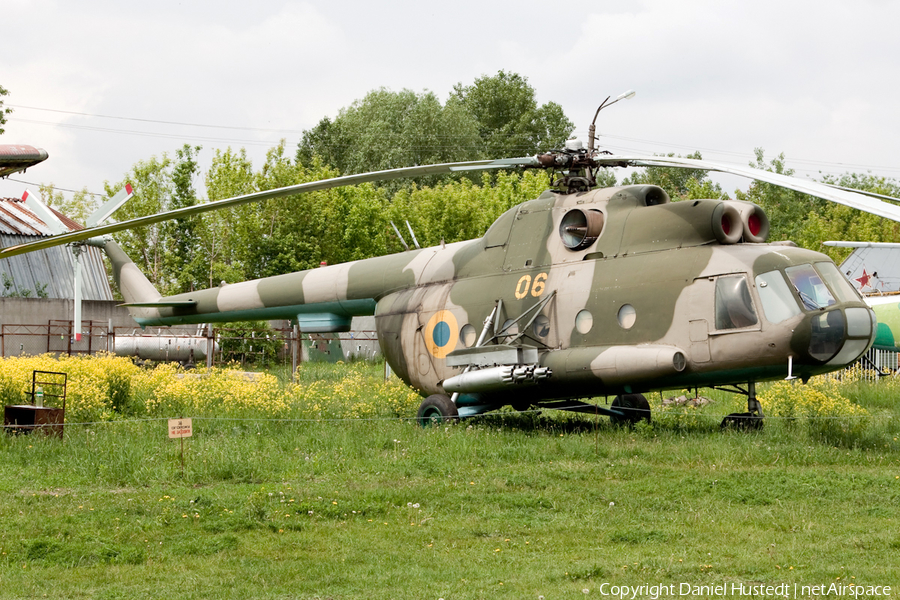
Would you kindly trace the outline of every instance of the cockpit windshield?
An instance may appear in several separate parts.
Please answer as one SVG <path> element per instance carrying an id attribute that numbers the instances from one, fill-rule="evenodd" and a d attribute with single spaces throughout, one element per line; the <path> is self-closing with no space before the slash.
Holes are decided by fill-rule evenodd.
<path id="1" fill-rule="evenodd" d="M 860 301 L 861 298 L 855 289 L 839 270 L 834 263 L 828 262 L 819 262 L 814 264 L 816 269 L 819 272 L 827 285 L 838 299 L 839 301 L 844 302 Z"/>
<path id="2" fill-rule="evenodd" d="M 755 281 L 766 319 L 772 323 L 779 323 L 802 312 L 791 289 L 797 293 L 805 310 L 820 310 L 840 302 L 852 302 L 861 300 L 856 291 L 833 263 L 823 262 L 786 267 L 783 274 L 779 271 L 775 270 L 757 275 Z"/>
<path id="3" fill-rule="evenodd" d="M 810 310 L 822 309 L 836 303 L 835 299 L 819 274 L 810 263 L 786 268 L 785 272 L 799 295 L 804 307 Z"/>

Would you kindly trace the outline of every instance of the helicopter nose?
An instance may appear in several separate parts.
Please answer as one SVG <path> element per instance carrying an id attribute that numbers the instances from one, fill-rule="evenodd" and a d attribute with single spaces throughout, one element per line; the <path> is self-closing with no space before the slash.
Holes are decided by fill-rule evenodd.
<path id="1" fill-rule="evenodd" d="M 837 367 L 850 364 L 858 359 L 869 347 L 874 340 L 875 326 L 874 312 L 866 307 L 850 307 L 844 309 L 836 308 L 820 314 L 811 316 L 811 332 L 808 353 L 815 360 Z"/>

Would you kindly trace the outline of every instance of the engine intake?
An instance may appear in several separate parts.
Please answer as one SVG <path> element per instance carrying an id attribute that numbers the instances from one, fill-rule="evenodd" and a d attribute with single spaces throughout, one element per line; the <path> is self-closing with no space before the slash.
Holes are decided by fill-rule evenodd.
<path id="1" fill-rule="evenodd" d="M 564 245 L 570 250 L 575 251 L 585 249 L 594 243 L 602 232 L 604 224 L 604 214 L 598 210 L 592 210 L 572 209 L 564 215 L 560 223 L 559 234 Z"/>

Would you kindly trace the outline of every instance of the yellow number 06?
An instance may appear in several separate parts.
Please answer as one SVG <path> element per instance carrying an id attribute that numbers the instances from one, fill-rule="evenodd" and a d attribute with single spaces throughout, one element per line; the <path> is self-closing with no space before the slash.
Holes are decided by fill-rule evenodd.
<path id="1" fill-rule="evenodd" d="M 518 281 L 515 291 L 515 295 L 517 299 L 522 299 L 526 297 L 530 290 L 531 296 L 538 297 L 543 293 L 546 287 L 547 273 L 541 273 L 534 277 L 533 283 L 530 275 L 523 275 Z"/>

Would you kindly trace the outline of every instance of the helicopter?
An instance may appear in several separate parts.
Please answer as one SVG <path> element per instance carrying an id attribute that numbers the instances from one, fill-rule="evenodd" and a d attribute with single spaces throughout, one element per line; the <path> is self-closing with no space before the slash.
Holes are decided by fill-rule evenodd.
<path id="1" fill-rule="evenodd" d="M 650 420 L 649 391 L 714 387 L 747 396 L 747 412 L 725 416 L 723 426 L 761 427 L 764 414 L 755 393 L 757 382 L 808 377 L 844 368 L 869 350 L 876 333 L 876 316 L 828 256 L 786 242 L 766 243 L 770 222 L 761 207 L 748 202 L 718 199 L 673 201 L 665 190 L 652 184 L 599 188 L 596 177 L 601 168 L 662 166 L 719 171 L 764 181 L 900 220 L 900 207 L 832 186 L 751 168 L 676 157 L 616 155 L 596 149 L 593 122 L 587 147 L 572 139 L 561 149 L 529 157 L 416 166 L 339 177 L 250 194 L 76 231 L 0 250 L 0 258 L 60 244 L 90 244 L 103 248 L 112 263 L 113 277 L 134 319 L 143 327 L 248 320 L 290 319 L 304 333 L 348 332 L 353 316 L 374 315 L 379 342 L 386 361 L 401 380 L 424 396 L 416 417 L 423 425 L 482 414 L 509 405 L 516 409 L 555 409 L 608 416 L 615 424 Z M 256 201 L 361 183 L 488 169 L 545 169 L 552 173 L 550 190 L 503 213 L 481 238 L 409 251 L 163 297 L 108 233 Z M 615 397 L 607 406 L 586 399 Z"/>

